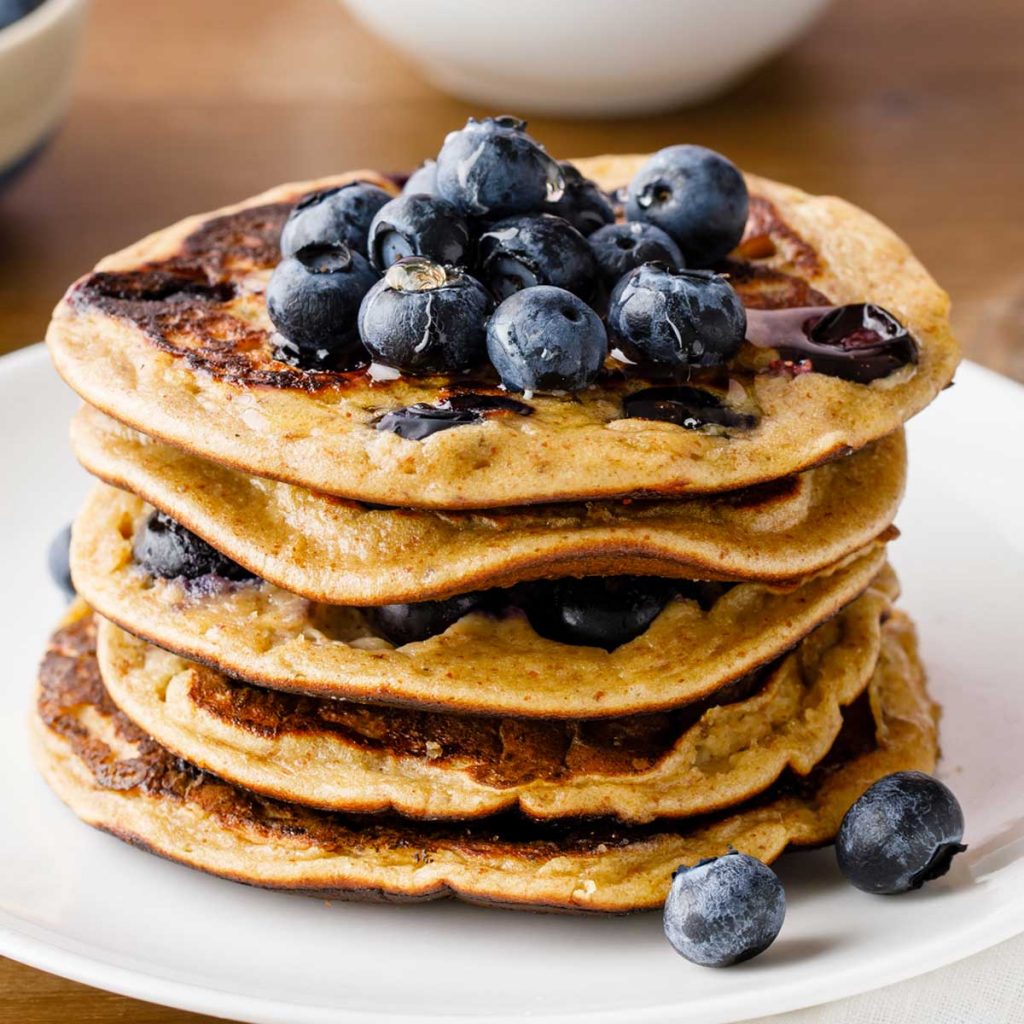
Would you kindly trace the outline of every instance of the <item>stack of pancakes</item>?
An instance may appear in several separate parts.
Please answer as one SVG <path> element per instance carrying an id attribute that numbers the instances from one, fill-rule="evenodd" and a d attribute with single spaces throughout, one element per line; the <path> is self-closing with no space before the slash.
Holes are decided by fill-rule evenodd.
<path id="1" fill-rule="evenodd" d="M 75 522 L 71 568 L 80 597 L 43 659 L 34 733 L 41 767 L 52 787 L 84 820 L 173 859 L 240 881 L 334 896 L 400 900 L 455 895 L 478 903 L 616 913 L 661 905 L 676 866 L 737 848 L 769 862 L 787 848 L 831 841 L 847 808 L 872 781 L 895 770 L 933 768 L 937 754 L 936 710 L 926 693 L 912 625 L 893 605 L 899 587 L 884 555 L 907 472 L 902 424 L 949 383 L 957 361 L 945 297 L 896 236 L 854 207 L 754 178 L 748 234 L 725 268 L 756 322 L 758 313 L 869 300 L 890 309 L 915 335 L 918 361 L 867 385 L 766 358 L 707 386 L 757 420 L 752 430 L 700 429 L 620 415 L 624 398 L 647 383 L 612 373 L 581 396 L 526 396 L 527 415 L 498 408 L 417 440 L 379 428 L 384 414 L 496 391 L 493 382 L 302 370 L 278 360 L 262 297 L 290 206 L 311 190 L 357 178 L 396 190 L 391 181 L 368 172 L 281 188 L 236 207 L 184 221 L 110 258 L 71 288 L 56 311 L 48 339 L 58 369 L 87 402 L 72 425 L 75 454 L 102 481 Z M 539 635 L 520 605 L 536 580 L 627 575 L 672 579 L 670 599 L 643 633 L 609 651 Z M 194 579 L 156 577 L 136 557 L 137 539 L 157 509 L 215 548 L 220 569 Z M 396 647 L 380 628 L 380 606 L 439 601 L 486 589 L 503 595 L 489 611 L 472 606 L 435 635 Z M 629 180 L 642 158 L 581 160 L 580 169 L 610 191 Z"/>

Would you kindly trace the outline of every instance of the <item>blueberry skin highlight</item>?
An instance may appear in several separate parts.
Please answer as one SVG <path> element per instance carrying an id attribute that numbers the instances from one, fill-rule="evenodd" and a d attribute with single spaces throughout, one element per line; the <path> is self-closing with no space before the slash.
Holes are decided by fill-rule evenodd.
<path id="1" fill-rule="evenodd" d="M 357 327 L 357 317 L 362 298 L 379 278 L 364 257 L 341 244 L 327 245 L 308 245 L 279 263 L 271 276 L 266 293 L 267 311 L 276 329 L 290 344 L 279 351 L 279 357 L 308 369 L 329 369 L 341 367 L 360 351 Z"/>
<path id="2" fill-rule="evenodd" d="M 740 298 L 725 278 L 708 271 L 674 271 L 660 264 L 646 264 L 627 274 L 614 289 L 610 298 L 607 322 L 609 335 L 629 357 L 641 365 L 669 369 L 687 366 L 715 366 L 726 362 L 737 353 L 743 342 L 746 330 L 746 314 Z"/>
<path id="3" fill-rule="evenodd" d="M 152 576 L 169 579 L 174 578 L 194 579 L 208 575 L 215 575 L 233 581 L 243 581 L 257 578 L 254 574 L 216 550 L 177 521 L 159 511 L 154 511 L 139 529 L 133 543 L 133 555 L 136 562 Z"/>
<path id="4" fill-rule="evenodd" d="M 841 871 L 848 881 L 862 891 L 879 894 L 896 894 L 920 888 L 924 883 L 946 874 L 955 855 L 966 849 L 962 842 L 964 827 L 963 812 L 953 793 L 940 781 L 922 772 L 909 771 L 892 774 L 876 782 L 854 803 L 845 816 L 836 839 L 836 857 Z"/>
<path id="5" fill-rule="evenodd" d="M 629 184 L 626 211 L 628 220 L 650 222 L 666 231 L 680 246 L 688 266 L 707 266 L 725 257 L 740 241 L 747 221 L 749 202 L 745 181 L 737 168 L 723 156 L 702 146 L 680 145 L 660 150 L 644 164 Z"/>
<path id="6" fill-rule="evenodd" d="M 410 193 L 392 200 L 379 209 L 370 226 L 367 241 L 370 262 L 378 271 L 384 271 L 399 259 L 414 255 L 421 255 L 439 263 L 451 266 L 463 266 L 469 261 L 470 237 L 468 225 L 456 208 L 445 200 L 425 194 Z"/>
<path id="7" fill-rule="evenodd" d="M 670 236 L 654 225 L 643 222 L 625 222 L 601 227 L 590 235 L 588 241 L 597 263 L 600 275 L 608 288 L 612 288 L 629 272 L 646 263 L 657 262 L 677 270 L 685 268 L 685 261 L 679 248 Z"/>
<path id="8" fill-rule="evenodd" d="M 493 306 L 490 295 L 477 280 L 455 270 L 413 257 L 394 264 L 386 276 L 370 289 L 359 308 L 358 327 L 363 344 L 375 361 L 413 374 L 467 370 L 483 362 L 486 351 L 486 322 Z"/>
<path id="9" fill-rule="evenodd" d="M 550 285 L 567 290 L 585 299 L 593 293 L 596 280 L 596 262 L 586 239 L 567 221 L 549 214 L 505 218 L 495 223 L 478 238 L 478 276 L 499 302 L 518 290 L 539 285 Z"/>
<path id="10" fill-rule="evenodd" d="M 550 286 L 538 286 L 517 292 L 500 304 L 487 325 L 487 352 L 505 387 L 516 392 L 583 390 L 595 381 L 608 349 L 604 326 L 597 314 L 578 297 L 562 289 Z"/>
<path id="11" fill-rule="evenodd" d="M 496 217 L 539 210 L 545 202 L 559 196 L 564 188 L 564 181 L 560 167 L 525 130 L 525 122 L 509 117 L 485 118 L 481 123 L 470 117 L 465 128 L 450 133 L 446 138 L 436 162 L 436 191 L 466 215 Z"/>
<path id="12" fill-rule="evenodd" d="M 732 851 L 723 856 L 703 861 L 692 867 L 681 867 L 676 871 L 664 908 L 664 930 L 669 942 L 681 956 L 699 966 L 726 967 L 752 958 L 767 949 L 779 934 L 785 918 L 786 902 L 782 883 L 768 866 L 748 855 Z"/>
<path id="13" fill-rule="evenodd" d="M 665 579 L 623 576 L 619 577 L 590 577 L 539 582 L 525 586 L 521 603 L 531 625 L 540 636 L 566 644 L 596 647 L 611 651 L 644 633 L 665 607 L 672 595 L 672 585 Z"/>
<path id="14" fill-rule="evenodd" d="M 372 609 L 371 616 L 376 627 L 389 641 L 398 646 L 420 641 L 442 633 L 459 619 L 483 606 L 483 596 L 476 593 L 455 596 L 447 600 L 385 605 Z"/>
<path id="15" fill-rule="evenodd" d="M 406 181 L 401 194 L 421 194 L 436 195 L 436 161 L 428 159 L 413 172 Z"/>
<path id="16" fill-rule="evenodd" d="M 47 553 L 47 562 L 49 575 L 68 599 L 74 597 L 76 592 L 72 579 L 70 567 L 71 524 L 68 524 L 57 533 L 50 542 Z"/>
<path id="17" fill-rule="evenodd" d="M 365 182 L 354 182 L 343 186 L 310 194 L 299 201 L 289 216 L 282 230 L 280 245 L 282 257 L 289 257 L 305 246 L 316 243 L 342 243 L 365 257 L 367 235 L 371 223 L 378 210 L 393 198 L 389 193 L 378 187 Z"/>
<path id="18" fill-rule="evenodd" d="M 574 165 L 567 161 L 560 161 L 560 166 L 565 184 L 561 199 L 547 203 L 544 211 L 565 219 L 585 237 L 602 227 L 614 223 L 615 217 L 614 207 L 606 193 L 593 181 L 584 177 Z"/>

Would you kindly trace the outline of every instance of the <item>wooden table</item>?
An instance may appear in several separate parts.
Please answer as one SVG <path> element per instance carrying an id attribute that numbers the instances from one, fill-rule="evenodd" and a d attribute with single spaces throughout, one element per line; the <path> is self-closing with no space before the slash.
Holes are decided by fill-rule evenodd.
<path id="1" fill-rule="evenodd" d="M 65 127 L 37 165 L 0 199 L 0 353 L 40 339 L 50 311 L 66 284 L 104 254 L 189 212 L 207 209 L 281 182 L 352 167 L 407 168 L 435 152 L 444 133 L 477 111 L 436 92 L 407 64 L 356 27 L 332 0 L 95 0 L 74 105 Z M 1024 60 L 1024 9 L 1018 0 L 844 0 L 796 48 L 727 96 L 703 108 L 654 118 L 609 122 L 531 121 L 531 130 L 557 155 L 649 150 L 678 141 L 697 141 L 723 151 L 745 167 L 817 191 L 834 191 L 873 211 L 903 235 L 953 296 L 957 329 L 969 357 L 1024 380 Z M 31 1024 L 98 1021 L 179 1022 L 200 1019 L 94 991 L 0 960 L 0 1020 Z"/>

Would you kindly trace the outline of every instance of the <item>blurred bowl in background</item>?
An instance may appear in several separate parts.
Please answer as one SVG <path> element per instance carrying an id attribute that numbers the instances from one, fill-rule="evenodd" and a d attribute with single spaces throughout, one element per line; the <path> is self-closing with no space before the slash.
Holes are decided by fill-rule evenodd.
<path id="1" fill-rule="evenodd" d="M 44 145 L 57 126 L 67 105 L 85 11 L 85 0 L 44 0 L 39 6 L 0 30 L 0 186 L 10 181 Z"/>
<path id="2" fill-rule="evenodd" d="M 707 99 L 788 45 L 830 0 L 520 0 L 502 4 L 465 0 L 342 0 L 359 21 L 412 58 L 438 87 L 472 102 L 513 112 L 585 117 L 602 117 L 650 113 Z"/>

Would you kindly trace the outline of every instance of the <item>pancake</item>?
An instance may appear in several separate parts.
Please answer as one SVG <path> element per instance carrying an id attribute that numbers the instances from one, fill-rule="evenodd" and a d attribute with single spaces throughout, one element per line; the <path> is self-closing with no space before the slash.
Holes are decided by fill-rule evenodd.
<path id="1" fill-rule="evenodd" d="M 871 542 L 890 528 L 906 481 L 906 452 L 901 430 L 857 453 L 777 484 L 727 496 L 662 501 L 589 503 L 572 506 L 537 506 L 486 513 L 374 508 L 241 473 L 140 434 L 85 406 L 72 423 L 72 441 L 77 457 L 91 473 L 146 500 L 264 579 L 314 601 L 353 605 L 418 601 L 540 577 L 632 574 L 783 582 L 818 572 Z"/>
<path id="2" fill-rule="evenodd" d="M 32 732 L 36 761 L 49 784 L 80 818 L 131 843 L 207 872 L 258 886 L 303 892 L 325 898 L 409 901 L 454 896 L 471 902 L 511 907 L 580 912 L 623 912 L 661 906 L 675 868 L 734 848 L 770 862 L 789 846 L 815 846 L 831 841 L 847 808 L 873 781 L 895 770 L 933 770 L 937 754 L 936 712 L 925 691 L 912 625 L 898 613 L 884 627 L 881 655 L 866 696 L 849 708 L 841 735 L 826 762 L 803 781 L 786 777 L 760 799 L 728 813 L 673 825 L 623 826 L 604 821 L 538 823 L 507 816 L 462 823 L 426 824 L 388 816 L 361 816 L 310 810 L 255 795 L 202 772 L 164 750 L 116 708 L 102 686 L 89 630 L 73 624 L 56 634 L 41 668 L 39 697 Z"/>
<path id="3" fill-rule="evenodd" d="M 312 190 L 356 178 L 389 184 L 367 171 L 332 179 L 281 186 L 234 207 L 187 219 L 108 258 L 72 286 L 55 311 L 46 339 L 59 372 L 87 402 L 144 433 L 249 473 L 364 502 L 408 507 L 479 508 L 632 495 L 727 491 L 785 477 L 882 438 L 928 404 L 952 378 L 959 354 L 948 324 L 948 299 L 897 236 L 869 215 L 840 199 L 816 196 L 751 176 L 752 212 L 746 240 L 724 269 L 749 309 L 776 309 L 871 301 L 887 308 L 911 329 L 920 346 L 918 362 L 865 385 L 816 372 L 791 373 L 769 350 L 748 343 L 723 373 L 694 372 L 689 383 L 716 388 L 728 408 L 756 417 L 755 426 L 696 431 L 670 423 L 623 417 L 623 398 L 651 384 L 636 376 L 607 372 L 596 386 L 570 397 L 534 396 L 526 400 L 528 416 L 499 411 L 473 424 L 442 430 L 420 442 L 376 427 L 386 413 L 468 392 L 494 396 L 498 377 L 381 377 L 364 369 L 342 373 L 303 370 L 277 360 L 263 291 L 278 254 L 278 232 L 294 202 Z M 581 171 L 609 189 L 627 183 L 644 157 L 604 157 L 578 162 Z"/>
<path id="4" fill-rule="evenodd" d="M 882 617 L 892 610 L 887 594 L 871 588 L 779 662 L 678 711 L 588 723 L 454 716 L 298 696 L 245 685 L 141 641 L 103 619 L 98 626 L 98 659 L 104 684 L 118 708 L 165 748 L 221 778 L 264 795 L 325 809 L 369 813 L 388 811 L 423 818 L 475 818 L 516 808 L 532 818 L 609 815 L 631 823 L 702 814 L 732 806 L 765 790 L 787 769 L 804 776 L 830 751 L 842 724 L 842 709 L 863 693 L 878 661 Z"/>
<path id="5" fill-rule="evenodd" d="M 282 690 L 459 712 L 521 717 L 586 718 L 614 717 L 675 707 L 703 697 L 793 647 L 804 636 L 863 592 L 882 567 L 885 547 L 879 543 L 793 588 L 743 582 L 726 590 L 706 609 L 696 598 L 672 598 L 644 633 L 612 651 L 562 643 L 540 637 L 520 611 L 495 616 L 476 611 L 464 616 L 441 634 L 396 648 L 375 627 L 372 615 L 357 607 L 316 604 L 262 581 L 235 583 L 209 575 L 192 581 L 153 578 L 133 561 L 132 540 L 151 509 L 136 497 L 100 484 L 87 501 L 74 525 L 71 556 L 72 574 L 79 593 L 97 612 L 134 634 L 185 657 L 216 667 L 233 677 Z"/>

